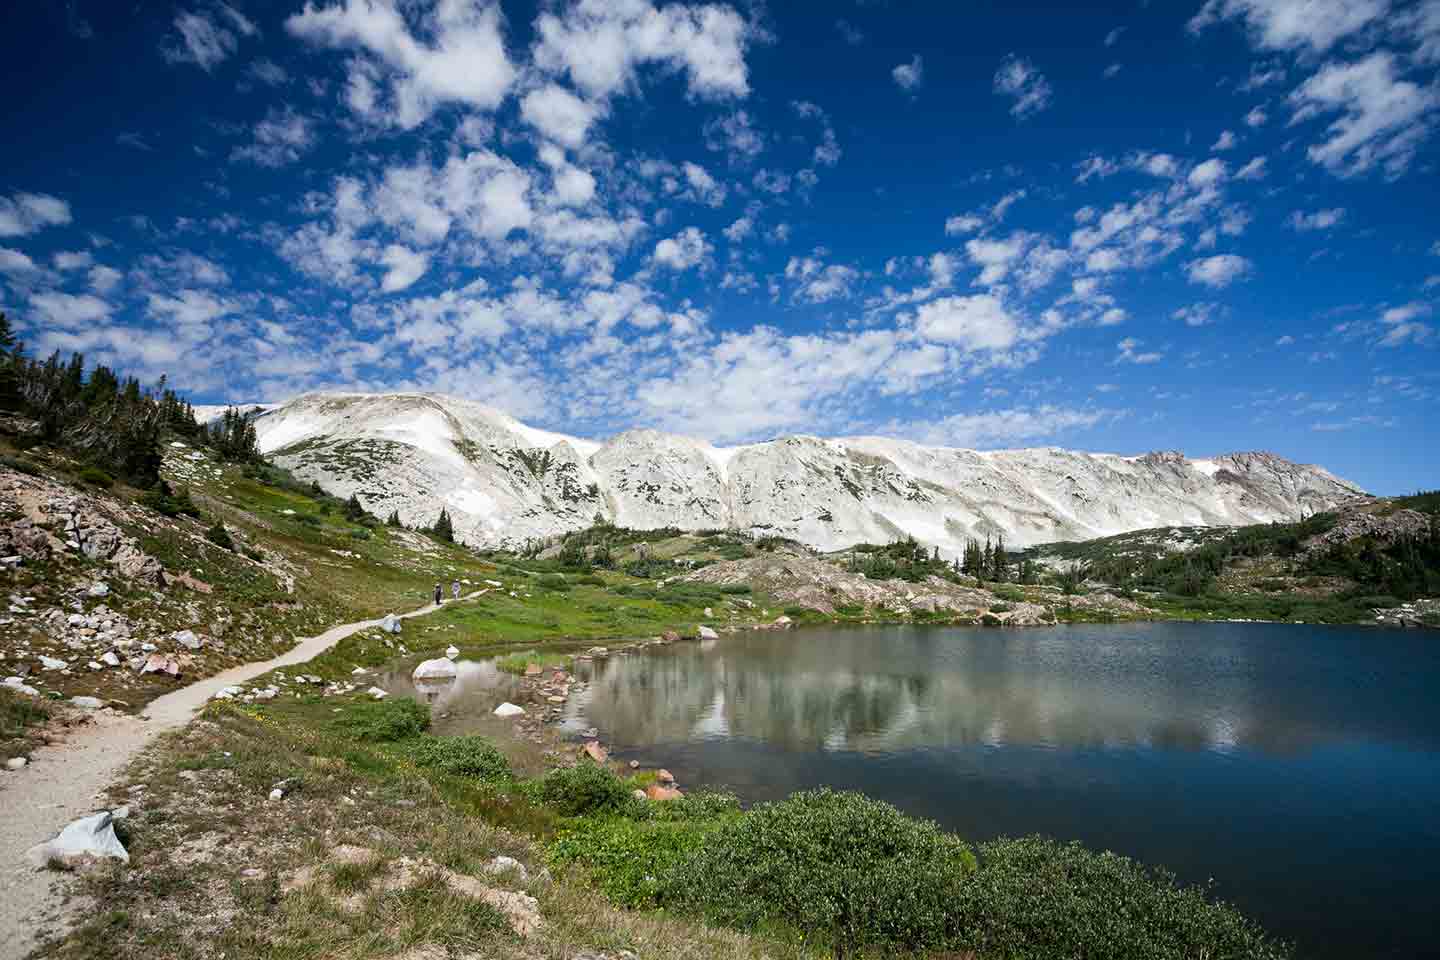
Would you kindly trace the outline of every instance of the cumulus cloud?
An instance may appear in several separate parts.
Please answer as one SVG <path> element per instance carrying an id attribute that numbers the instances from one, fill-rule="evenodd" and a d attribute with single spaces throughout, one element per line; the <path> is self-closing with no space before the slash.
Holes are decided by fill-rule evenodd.
<path id="1" fill-rule="evenodd" d="M 109 319 L 114 309 L 110 303 L 90 294 L 73 295 L 61 292 L 47 292 L 30 296 L 29 303 L 38 315 L 50 323 L 62 328 L 71 329 L 86 327 Z"/>
<path id="2" fill-rule="evenodd" d="M 943 297 L 919 307 L 915 315 L 915 329 L 926 340 L 955 345 L 967 351 L 1006 350 L 1015 345 L 1020 338 L 1020 323 L 997 296 L 989 294 Z"/>
<path id="3" fill-rule="evenodd" d="M 802 302 L 818 303 L 847 298 L 851 295 L 851 286 L 861 275 L 854 268 L 837 264 L 826 264 L 817 257 L 791 257 L 784 270 L 785 277 L 796 284 L 795 300 Z"/>
<path id="4" fill-rule="evenodd" d="M 993 77 L 993 89 L 996 94 L 1014 98 L 1010 113 L 1018 118 L 1022 118 L 1045 109 L 1051 101 L 1052 90 L 1046 78 L 1036 70 L 1030 62 L 1011 53 L 1002 63 Z"/>
<path id="5" fill-rule="evenodd" d="M 891 73 L 894 81 L 901 89 L 907 92 L 914 92 L 923 84 L 923 58 L 917 53 L 908 63 L 903 63 L 894 67 Z"/>
<path id="6" fill-rule="evenodd" d="M 1386 328 L 1385 335 L 1379 340 L 1379 345 L 1385 347 L 1398 347 L 1407 343 L 1423 343 L 1429 340 L 1435 331 L 1428 325 L 1417 320 L 1421 317 L 1428 316 L 1432 311 L 1431 307 L 1427 304 L 1416 301 L 1385 310 L 1381 315 L 1381 322 Z"/>
<path id="7" fill-rule="evenodd" d="M 11 237 L 31 234 L 50 226 L 68 225 L 71 221 L 71 211 L 67 202 L 49 194 L 27 193 L 22 192 L 7 198 L 0 195 L 0 237 Z"/>
<path id="8" fill-rule="evenodd" d="M 1248 28 L 1253 44 L 1262 49 L 1324 53 L 1340 40 L 1358 31 L 1385 15 L 1389 5 L 1388 0 L 1209 0 L 1189 22 L 1188 29 L 1193 33 L 1198 33 L 1215 24 L 1228 19 L 1243 21 Z"/>
<path id="9" fill-rule="evenodd" d="M 998 445 L 1012 445 L 1019 442 L 1056 437 L 1090 428 L 1103 421 L 1121 415 L 1118 411 L 1103 409 L 1080 409 L 1043 405 L 953 415 L 939 420 L 891 424 L 887 431 L 927 444 L 968 448 Z"/>
<path id="10" fill-rule="evenodd" d="M 1196 327 L 1208 325 L 1214 322 L 1221 309 L 1220 304 L 1213 302 L 1202 302 L 1181 307 L 1175 310 L 1172 315 L 1174 319 L 1183 321 L 1187 326 Z"/>
<path id="11" fill-rule="evenodd" d="M 1164 353 L 1156 351 L 1141 351 L 1142 341 L 1132 337 L 1127 337 L 1117 342 L 1116 346 L 1118 353 L 1115 362 L 1137 364 L 1142 365 L 1155 363 L 1163 359 Z"/>
<path id="12" fill-rule="evenodd" d="M 1233 149 L 1238 143 L 1238 139 L 1234 132 L 1229 130 L 1223 130 L 1213 145 L 1212 143 L 1211 150 L 1215 152 L 1223 152 Z"/>
<path id="13" fill-rule="evenodd" d="M 1228 287 L 1231 283 L 1248 275 L 1253 271 L 1253 264 L 1247 259 L 1241 256 L 1232 254 L 1221 254 L 1190 261 L 1185 267 L 1187 278 L 1191 283 L 1207 286 L 1218 289 Z"/>
<path id="14" fill-rule="evenodd" d="M 617 3 L 610 0 L 580 0 L 562 13 L 542 13 L 535 22 L 538 38 L 533 52 L 534 64 L 547 73 L 565 75 L 591 98 L 605 98 L 637 85 L 637 69 L 646 64 L 656 64 L 685 73 L 689 94 L 708 99 L 743 97 L 749 90 L 745 52 L 756 36 L 753 26 L 730 6 L 719 4 L 696 6 L 674 3 L 658 8 L 646 0 Z"/>
<path id="15" fill-rule="evenodd" d="M 381 283 L 382 291 L 388 293 L 406 289 L 413 285 L 426 271 L 429 265 L 429 258 L 425 253 L 415 251 L 398 244 L 391 244 L 382 251 L 379 262 L 387 268 Z"/>
<path id="16" fill-rule="evenodd" d="M 687 270 L 704 262 L 711 252 L 712 248 L 702 232 L 694 226 L 686 228 L 674 236 L 660 240 L 655 246 L 652 258 L 657 264 L 679 271 Z"/>
<path id="17" fill-rule="evenodd" d="M 266 167 L 277 168 L 296 161 L 313 146 L 316 140 L 312 122 L 287 105 L 282 109 L 271 108 L 264 119 L 254 126 L 252 143 L 236 148 L 231 155 L 232 161 L 247 162 Z"/>
<path id="18" fill-rule="evenodd" d="M 180 10 L 172 22 L 177 35 L 172 37 L 161 47 L 161 53 L 168 62 L 195 64 L 208 72 L 237 51 L 240 39 L 258 34 L 256 25 L 228 3 L 215 2 L 207 9 L 196 11 Z"/>
<path id="19" fill-rule="evenodd" d="M 579 148 L 585 141 L 587 132 L 599 113 L 598 109 L 556 84 L 550 84 L 526 94 L 521 101 L 521 114 L 525 121 L 545 136 L 571 149 Z"/>
<path id="20" fill-rule="evenodd" d="M 1292 212 L 1286 222 L 1292 229 L 1302 232 L 1328 229 L 1340 223 L 1344 218 L 1346 212 L 1344 208 L 1328 208 L 1306 213 L 1297 210 Z"/>
<path id="21" fill-rule="evenodd" d="M 1398 78 L 1396 59 L 1389 51 L 1377 51 L 1353 63 L 1330 62 L 1292 93 L 1289 100 L 1295 111 L 1293 124 L 1315 117 L 1339 114 L 1326 129 L 1327 139 L 1308 148 L 1307 153 L 1311 160 L 1343 178 L 1363 174 L 1379 166 L 1388 175 L 1395 176 L 1407 169 L 1419 145 L 1429 136 L 1432 126 L 1430 115 L 1440 103 L 1440 91 Z"/>
<path id="22" fill-rule="evenodd" d="M 349 106 L 370 120 L 388 122 L 407 129 L 416 127 L 442 105 L 456 103 L 487 111 L 499 105 L 514 81 L 515 69 L 506 53 L 498 6 L 483 0 L 446 0 L 412 25 L 394 4 L 372 0 L 343 0 L 330 6 L 307 1 L 302 11 L 287 18 L 286 27 L 292 34 L 317 45 L 360 52 L 349 64 Z M 391 102 L 382 107 L 376 85 L 388 72 Z"/>
<path id="23" fill-rule="evenodd" d="M 704 132 L 707 148 L 714 151 L 727 153 L 733 162 L 744 162 L 752 159 L 764 150 L 765 142 L 764 135 L 756 129 L 747 111 L 739 110 L 705 123 Z"/>

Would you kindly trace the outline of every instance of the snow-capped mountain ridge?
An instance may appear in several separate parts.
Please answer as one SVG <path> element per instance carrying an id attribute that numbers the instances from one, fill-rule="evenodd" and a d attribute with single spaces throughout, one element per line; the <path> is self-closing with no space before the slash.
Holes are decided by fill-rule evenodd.
<path id="1" fill-rule="evenodd" d="M 929 446 L 883 437 L 825 438 L 797 435 L 723 449 L 697 439 L 646 429 L 628 430 L 602 443 L 532 428 L 499 410 L 463 399 L 424 393 L 356 394 L 315 392 L 270 409 L 255 420 L 262 449 L 299 475 L 345 497 L 354 492 L 374 514 L 397 510 L 408 524 L 425 524 L 447 507 L 459 537 L 475 545 L 511 544 L 587 526 L 598 516 L 627 527 L 732 528 L 789 536 L 825 550 L 910 535 L 953 556 L 968 538 L 1002 535 L 1013 545 L 1101 536 L 1154 526 L 1238 524 L 1297 518 L 1364 493 L 1319 467 L 1296 464 L 1266 452 L 1235 453 L 1192 460 L 1175 451 L 1131 456 L 1077 452 L 1050 446 L 993 452 Z"/>

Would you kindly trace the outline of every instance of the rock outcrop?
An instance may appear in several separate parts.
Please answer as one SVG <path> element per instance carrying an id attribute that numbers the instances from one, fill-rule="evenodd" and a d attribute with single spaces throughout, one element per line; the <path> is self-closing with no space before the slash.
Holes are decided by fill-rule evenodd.
<path id="1" fill-rule="evenodd" d="M 1126 456 L 1043 448 L 991 452 L 937 447 L 878 437 L 825 439 L 799 435 L 729 448 L 651 430 L 630 430 L 602 443 L 536 430 L 492 408 L 443 395 L 399 394 L 308 394 L 269 411 L 255 421 L 262 449 L 303 478 L 316 480 L 342 497 L 355 493 L 371 512 L 383 516 L 396 509 L 409 524 L 429 524 L 445 507 L 458 537 L 473 545 L 504 546 L 587 526 L 597 517 L 636 528 L 733 529 L 784 536 L 826 551 L 908 535 L 953 557 L 970 537 L 1004 536 L 1011 546 L 1092 538 L 1152 527 L 1223 525 L 1294 519 L 1363 496 L 1363 491 L 1318 467 L 1299 465 L 1269 453 L 1236 453 L 1194 460 L 1173 452 Z"/>

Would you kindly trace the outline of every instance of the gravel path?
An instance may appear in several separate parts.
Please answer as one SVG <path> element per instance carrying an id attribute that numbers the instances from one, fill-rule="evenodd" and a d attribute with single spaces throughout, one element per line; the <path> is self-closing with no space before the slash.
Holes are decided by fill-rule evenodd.
<path id="1" fill-rule="evenodd" d="M 377 619 L 338 626 L 300 643 L 297 647 L 271 660 L 238 666 L 155 699 L 139 717 L 125 715 L 97 716 L 95 722 L 76 729 L 64 741 L 37 749 L 21 771 L 0 775 L 0 960 L 20 960 L 36 947 L 42 934 L 58 928 L 75 909 L 63 902 L 66 875 L 33 868 L 25 859 L 27 849 L 56 835 L 67 823 L 106 806 L 103 793 L 155 735 L 184 726 L 213 695 L 227 685 L 242 683 L 271 670 L 308 661 L 351 634 L 381 624 Z M 432 604 L 399 616 L 406 619 L 435 612 L 439 607 Z M 468 601 L 489 591 L 480 589 L 462 598 Z"/>

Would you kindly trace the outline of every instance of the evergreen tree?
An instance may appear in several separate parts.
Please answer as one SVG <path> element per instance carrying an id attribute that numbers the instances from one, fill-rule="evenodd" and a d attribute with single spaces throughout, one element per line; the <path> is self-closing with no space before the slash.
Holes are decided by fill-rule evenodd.
<path id="1" fill-rule="evenodd" d="M 20 405 L 19 382 L 19 366 L 22 361 L 23 350 L 14 335 L 9 319 L 4 313 L 0 311 L 0 409 L 15 409 Z"/>
<path id="2" fill-rule="evenodd" d="M 390 527 L 397 528 L 401 527 L 401 521 L 398 513 L 398 509 L 394 509 L 387 519 L 386 525 Z"/>
<path id="3" fill-rule="evenodd" d="M 352 493 L 345 506 L 345 516 L 347 520 L 359 522 L 368 514 L 358 499 L 357 495 Z"/>
<path id="4" fill-rule="evenodd" d="M 994 552 L 990 537 L 987 534 L 987 539 L 984 546 L 982 555 L 980 559 L 979 570 L 975 575 L 982 581 L 990 577 L 993 570 Z"/>
<path id="5" fill-rule="evenodd" d="M 992 563 L 991 567 L 993 579 L 998 582 L 1003 582 L 1008 579 L 1009 567 L 1003 534 L 997 536 L 997 540 L 992 557 Z"/>
<path id="6" fill-rule="evenodd" d="M 212 423 L 209 432 L 210 445 L 223 460 L 239 463 L 257 462 L 261 459 L 254 425 L 248 417 L 237 409 L 232 407 L 225 410 L 220 420 Z"/>
<path id="7" fill-rule="evenodd" d="M 454 542 L 453 529 L 451 520 L 446 509 L 442 507 L 441 513 L 432 527 L 430 531 L 435 537 L 446 542 Z"/>

